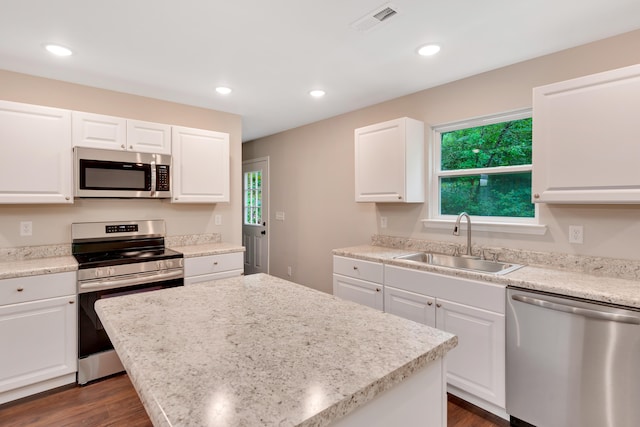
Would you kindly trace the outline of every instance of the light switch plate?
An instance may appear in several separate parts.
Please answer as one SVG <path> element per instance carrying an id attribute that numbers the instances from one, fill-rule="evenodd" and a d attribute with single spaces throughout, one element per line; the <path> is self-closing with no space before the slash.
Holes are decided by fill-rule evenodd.
<path id="1" fill-rule="evenodd" d="M 583 238 L 584 240 L 583 231 L 583 226 L 581 225 L 572 225 L 570 226 L 569 227 L 569 242 L 572 243 L 579 244 L 583 244 Z"/>
<path id="2" fill-rule="evenodd" d="M 23 236 L 32 236 L 33 229 L 32 222 L 33 221 L 21 221 L 20 224 L 20 235 Z"/>

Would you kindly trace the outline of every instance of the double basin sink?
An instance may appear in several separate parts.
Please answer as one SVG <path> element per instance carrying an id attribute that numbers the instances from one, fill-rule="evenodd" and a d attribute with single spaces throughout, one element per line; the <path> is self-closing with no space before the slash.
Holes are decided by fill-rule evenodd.
<path id="1" fill-rule="evenodd" d="M 522 267 L 522 265 L 482 259 L 478 257 L 460 256 L 456 256 L 432 253 L 419 252 L 395 257 L 395 259 L 412 261 L 429 265 L 452 268 L 455 269 L 500 275 L 506 274 Z"/>

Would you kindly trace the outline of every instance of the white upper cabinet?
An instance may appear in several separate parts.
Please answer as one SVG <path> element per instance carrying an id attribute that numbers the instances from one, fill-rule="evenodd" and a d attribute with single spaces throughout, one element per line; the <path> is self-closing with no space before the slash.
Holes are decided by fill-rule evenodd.
<path id="1" fill-rule="evenodd" d="M 425 193 L 424 156 L 424 123 L 407 117 L 355 129 L 355 202 L 381 202 L 420 203 L 424 202 Z"/>
<path id="2" fill-rule="evenodd" d="M 73 184 L 71 138 L 71 111 L 6 101 L 0 101 L 0 203 L 16 203 L 20 204 L 43 203 L 48 204 L 73 203 Z"/>
<path id="3" fill-rule="evenodd" d="M 141 152 L 145 152 L 161 154 L 171 154 L 171 126 L 157 123 L 133 120 L 127 120 L 127 149 L 132 151 Z"/>
<path id="4" fill-rule="evenodd" d="M 73 111 L 73 145 L 87 147 L 116 150 L 122 150 L 163 154 L 171 154 L 171 126 L 163 124 L 133 120 L 105 115 Z"/>
<path id="5" fill-rule="evenodd" d="M 75 111 L 72 113 L 73 121 L 73 146 L 80 146 L 104 149 L 121 150 L 126 150 L 126 119 L 103 115 Z"/>
<path id="6" fill-rule="evenodd" d="M 206 203 L 229 202 L 230 198 L 230 168 L 229 145 L 229 134 L 219 132 L 181 127 L 172 127 L 173 194 L 172 201 L 176 203 Z"/>
<path id="7" fill-rule="evenodd" d="M 533 92 L 533 202 L 550 203 L 640 203 L 640 128 L 637 124 L 640 113 L 640 64 L 619 69 L 536 88 Z"/>

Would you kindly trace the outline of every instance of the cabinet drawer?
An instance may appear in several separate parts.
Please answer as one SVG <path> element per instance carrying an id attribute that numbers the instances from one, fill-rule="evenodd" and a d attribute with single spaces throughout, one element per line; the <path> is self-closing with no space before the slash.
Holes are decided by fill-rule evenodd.
<path id="1" fill-rule="evenodd" d="M 363 280 L 375 282 L 381 284 L 383 281 L 383 267 L 382 263 L 379 263 L 351 258 L 338 256 L 334 256 L 333 269 L 334 273 Z"/>
<path id="2" fill-rule="evenodd" d="M 224 271 L 240 269 L 244 268 L 243 252 L 230 253 L 190 258 L 186 258 L 184 261 L 184 267 L 185 277 L 189 277 L 198 275 L 215 273 Z"/>
<path id="3" fill-rule="evenodd" d="M 38 300 L 76 294 L 76 271 L 33 276 L 14 278 L 0 280 L 0 306 L 11 304 Z"/>

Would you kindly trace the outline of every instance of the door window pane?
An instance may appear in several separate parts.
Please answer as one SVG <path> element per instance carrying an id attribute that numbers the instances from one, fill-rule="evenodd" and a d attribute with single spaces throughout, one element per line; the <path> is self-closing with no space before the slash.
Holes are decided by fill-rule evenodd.
<path id="1" fill-rule="evenodd" d="M 262 221 L 262 170 L 245 172 L 244 175 L 244 225 L 261 225 Z"/>

